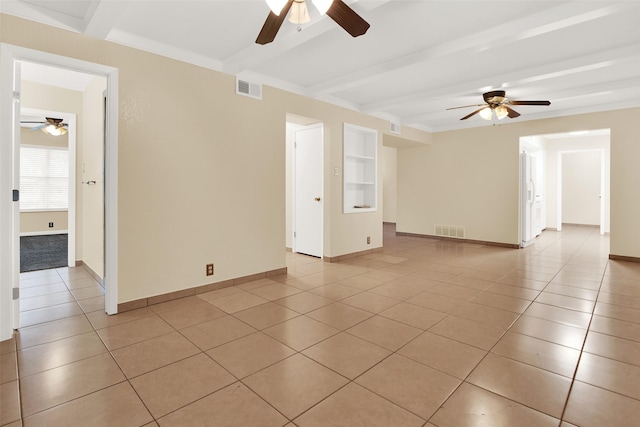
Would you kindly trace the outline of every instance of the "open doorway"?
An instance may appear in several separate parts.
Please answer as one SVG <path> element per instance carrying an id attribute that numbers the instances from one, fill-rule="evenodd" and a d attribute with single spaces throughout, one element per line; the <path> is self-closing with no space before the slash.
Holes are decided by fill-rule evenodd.
<path id="1" fill-rule="evenodd" d="M 1 321 L 0 340 L 9 339 L 13 330 L 20 326 L 19 228 L 20 224 L 19 198 L 20 122 L 21 106 L 29 107 L 27 85 L 23 89 L 22 64 L 36 64 L 64 74 L 73 71 L 89 75 L 94 80 L 102 84 L 91 88 L 100 95 L 94 107 L 101 112 L 96 119 L 100 124 L 99 147 L 95 151 L 100 153 L 99 168 L 103 177 L 100 193 L 103 201 L 100 207 L 100 221 L 103 225 L 100 232 L 105 242 L 100 241 L 101 266 L 105 289 L 103 308 L 109 314 L 117 314 L 117 104 L 117 69 L 102 65 L 9 45 L 1 44 L 0 67 L 0 153 L 0 186 L 2 192 L 13 193 L 13 200 L 0 200 L 1 235 L 0 244 L 0 313 Z M 90 170 L 85 160 L 84 167 L 78 174 L 77 187 L 81 181 L 95 181 L 91 178 L 85 179 L 84 173 Z M 39 108 L 54 111 L 69 111 L 67 107 L 42 104 Z M 53 96 L 47 101 L 60 101 L 59 97 Z M 103 93 L 107 93 L 106 109 Z M 82 162 L 77 162 L 78 168 L 82 168 Z M 80 220 L 74 220 L 78 226 Z M 44 90 L 41 86 L 40 96 Z"/>
<path id="2" fill-rule="evenodd" d="M 544 229 L 561 231 L 564 224 L 597 227 L 601 235 L 610 232 L 610 197 L 609 193 L 610 171 L 610 129 L 601 129 L 521 137 L 520 142 L 521 164 L 521 207 L 520 211 L 521 237 L 521 246 L 526 246 Z M 533 160 L 527 164 L 522 156 L 527 156 Z"/>

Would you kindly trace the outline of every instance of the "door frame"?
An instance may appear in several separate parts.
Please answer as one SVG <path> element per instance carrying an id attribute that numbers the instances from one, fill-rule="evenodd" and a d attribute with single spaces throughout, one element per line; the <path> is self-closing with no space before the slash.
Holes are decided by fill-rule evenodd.
<path id="1" fill-rule="evenodd" d="M 76 165 L 77 129 L 76 114 L 56 111 L 52 111 L 32 108 L 20 108 L 22 114 L 62 118 L 64 122 L 68 124 L 68 148 L 69 169 L 68 216 L 68 224 L 67 228 L 68 234 L 68 258 L 67 265 L 70 267 L 75 267 L 76 255 L 76 176 Z"/>
<path id="2" fill-rule="evenodd" d="M 320 225 L 321 245 L 321 259 L 324 255 L 324 212 L 325 200 L 326 200 L 324 192 L 324 123 L 315 123 L 317 124 L 305 125 L 296 125 L 296 129 L 293 129 L 294 138 L 293 142 L 292 169 L 292 185 L 291 189 L 292 195 L 292 213 L 291 217 L 292 247 L 292 252 L 297 253 L 296 233 L 297 203 L 296 191 L 297 175 L 297 165 L 295 133 L 300 130 L 314 128 L 321 128 L 321 134 L 320 140 L 322 157 L 319 159 L 321 175 L 321 196 L 322 200 Z"/>
<path id="3" fill-rule="evenodd" d="M 14 113 L 14 96 L 19 97 L 19 93 L 14 93 L 13 84 L 17 73 L 16 66 L 21 60 L 105 77 L 107 81 L 107 119 L 105 149 L 105 275 L 104 279 L 105 291 L 105 311 L 109 314 L 116 314 L 118 302 L 118 261 L 117 256 L 118 204 L 118 68 L 3 43 L 0 43 L 0 196 L 0 269 L 0 340 L 10 339 L 19 324 L 16 320 L 14 299 L 19 300 L 19 268 L 14 260 L 18 232 L 15 227 L 14 212 L 18 207 L 8 198 L 14 188 L 13 175 L 13 154 L 18 148 L 13 136 L 15 122 Z"/>

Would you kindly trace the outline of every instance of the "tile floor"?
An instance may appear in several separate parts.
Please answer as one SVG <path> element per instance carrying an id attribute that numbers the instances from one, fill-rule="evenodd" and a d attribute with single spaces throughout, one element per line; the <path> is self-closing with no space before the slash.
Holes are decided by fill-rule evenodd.
<path id="1" fill-rule="evenodd" d="M 22 328 L 14 340 L 1 343 L 1 426 L 10 426 L 340 426 L 484 426 L 627 427 L 640 424 L 640 264 L 608 261 L 608 238 L 587 227 L 567 227 L 562 233 L 546 232 L 530 247 L 522 250 L 395 236 L 393 227 L 385 226 L 384 252 L 332 265 L 306 256 L 288 254 L 289 274 L 164 303 L 110 317 L 102 313 L 103 291 L 82 269 L 59 269 L 22 275 Z"/>

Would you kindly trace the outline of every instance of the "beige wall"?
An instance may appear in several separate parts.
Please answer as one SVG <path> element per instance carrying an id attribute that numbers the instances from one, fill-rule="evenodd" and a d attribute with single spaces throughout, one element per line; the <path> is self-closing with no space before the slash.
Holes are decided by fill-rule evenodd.
<path id="1" fill-rule="evenodd" d="M 467 226 L 467 238 L 472 239 L 515 244 L 519 243 L 519 166 L 518 157 L 519 137 L 525 136 L 593 129 L 611 128 L 611 229 L 610 250 L 612 254 L 635 257 L 640 257 L 640 241 L 636 238 L 640 233 L 640 197 L 636 183 L 640 182 L 640 170 L 637 166 L 637 160 L 640 156 L 640 126 L 637 119 L 640 109 L 629 109 L 485 127 L 476 129 L 434 133 L 431 146 L 398 149 L 398 231 L 432 234 L 434 224 Z"/>
<path id="2" fill-rule="evenodd" d="M 325 124 L 325 255 L 334 256 L 382 246 L 382 212 L 342 215 L 342 177 L 329 173 L 335 166 L 342 170 L 342 125 L 346 122 L 377 129 L 381 135 L 389 126 L 387 121 L 265 86 L 262 101 L 235 95 L 235 77 L 130 48 L 37 24 L 7 15 L 0 15 L 0 41 L 119 68 L 118 249 L 118 300 L 122 302 L 285 267 L 285 125 L 287 113 L 314 118 Z M 428 139 L 426 132 L 402 129 L 408 139 Z M 212 261 L 216 266 L 216 277 L 206 278 L 204 266 Z M 372 236 L 372 245 L 366 245 L 366 236 Z M 382 197 L 382 186 L 379 186 L 379 201 Z"/>
<path id="3" fill-rule="evenodd" d="M 386 222 L 395 223 L 397 219 L 397 148 L 393 147 L 383 146 L 380 158 L 382 165 L 383 205 L 383 221 Z"/>
<path id="4" fill-rule="evenodd" d="M 78 218 L 81 220 L 78 227 L 82 241 L 82 261 L 100 277 L 104 277 L 104 136 L 104 112 L 103 93 L 106 88 L 106 78 L 96 78 L 83 93 L 82 120 L 82 134 L 78 152 L 78 189 L 80 205 Z M 95 185 L 80 184 L 89 181 L 96 181 Z"/>

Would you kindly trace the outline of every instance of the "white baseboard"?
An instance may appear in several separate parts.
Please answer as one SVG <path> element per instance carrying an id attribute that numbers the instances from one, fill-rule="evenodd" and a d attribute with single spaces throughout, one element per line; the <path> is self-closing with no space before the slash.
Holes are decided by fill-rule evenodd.
<path id="1" fill-rule="evenodd" d="M 50 231 L 43 231 L 25 232 L 21 232 L 20 234 L 21 238 L 23 236 L 30 236 L 49 235 L 64 234 L 68 234 L 68 230 L 54 230 Z"/>

